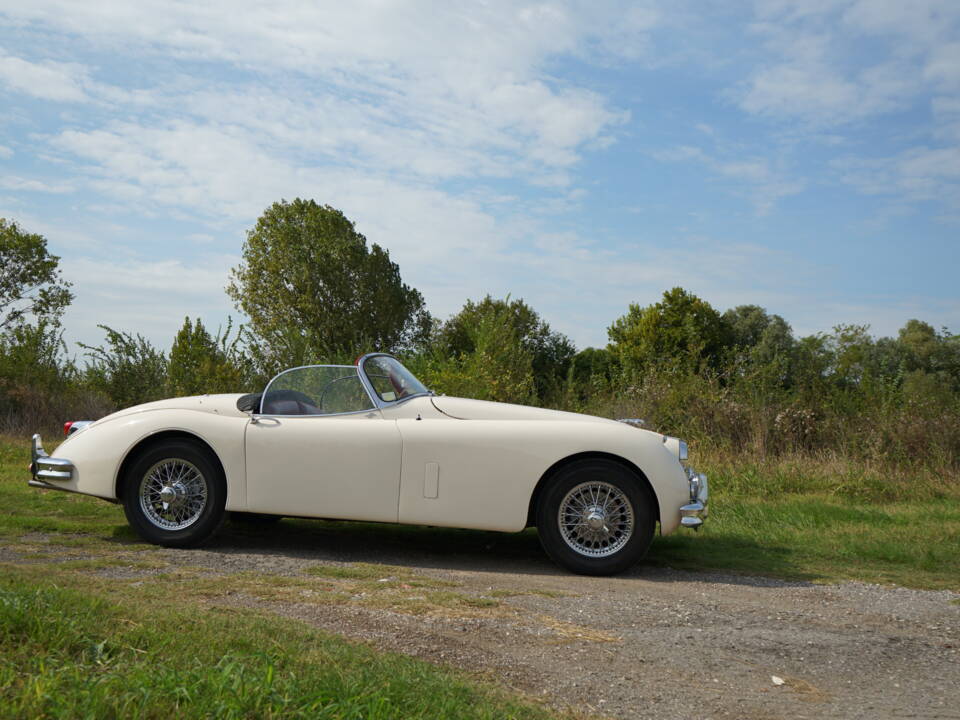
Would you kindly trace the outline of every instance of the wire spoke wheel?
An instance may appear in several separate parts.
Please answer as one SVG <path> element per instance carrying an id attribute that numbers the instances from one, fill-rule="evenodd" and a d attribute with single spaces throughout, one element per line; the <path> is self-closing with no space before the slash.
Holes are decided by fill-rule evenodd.
<path id="1" fill-rule="evenodd" d="M 147 469 L 142 478 L 139 488 L 139 500 L 140 508 L 148 521 L 158 528 L 168 531 L 179 531 L 188 528 L 199 519 L 207 505 L 208 493 L 208 486 L 206 478 L 196 465 L 182 458 L 166 458 L 155 463 Z"/>
<path id="2" fill-rule="evenodd" d="M 567 492 L 559 504 L 557 520 L 561 536 L 568 546 L 578 554 L 591 558 L 607 557 L 616 553 L 628 543 L 633 534 L 635 525 L 634 512 L 630 501 L 625 492 L 615 485 L 602 481 L 589 481 L 577 485 Z"/>

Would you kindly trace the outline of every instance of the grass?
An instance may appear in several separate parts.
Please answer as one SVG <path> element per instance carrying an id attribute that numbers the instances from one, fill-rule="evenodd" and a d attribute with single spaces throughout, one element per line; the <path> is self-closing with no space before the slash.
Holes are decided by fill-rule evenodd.
<path id="1" fill-rule="evenodd" d="M 28 568 L 7 566 L 0 579 L 0 717 L 145 718 L 188 717 L 248 718 L 362 718 L 366 719 L 419 718 L 548 718 L 544 709 L 478 683 L 458 673 L 395 654 L 378 652 L 290 621 L 247 610 L 196 606 L 170 594 L 141 603 L 115 589 L 104 597 L 90 593 L 92 583 L 73 578 L 74 587 L 64 587 L 36 575 Z"/>
<path id="2" fill-rule="evenodd" d="M 548 717 L 546 710 L 474 678 L 402 656 L 380 653 L 269 613 L 269 603 L 350 604 L 414 614 L 509 614 L 508 597 L 536 594 L 554 599 L 563 593 L 529 588 L 491 588 L 482 596 L 460 591 L 456 582 L 429 577 L 403 566 L 356 562 L 309 567 L 305 574 L 228 573 L 170 566 L 158 548 L 140 542 L 127 527 L 119 507 L 86 497 L 32 490 L 26 485 L 27 443 L 0 439 L 0 484 L 5 512 L 0 517 L 0 544 L 15 550 L 25 562 L 0 566 L 0 717 L 320 717 L 355 718 L 418 717 Z M 848 579 L 925 588 L 960 589 L 960 490 L 956 481 L 941 482 L 927 472 L 852 466 L 835 458 L 792 457 L 764 463 L 717 455 L 694 460 L 711 478 L 711 516 L 701 533 L 680 532 L 654 541 L 646 565 L 718 570 L 822 582 Z M 346 560 L 379 555 L 429 557 L 434 564 L 474 562 L 487 568 L 515 561 L 546 573 L 556 572 L 542 554 L 534 531 L 506 534 L 372 524 L 287 520 L 267 537 L 261 531 L 226 526 L 223 541 L 237 547 L 269 547 L 278 552 L 312 546 L 350 548 Z M 589 629 L 557 625 L 558 641 L 615 641 L 616 637 L 589 637 Z M 225 597 L 257 601 L 227 603 Z"/>
<path id="3" fill-rule="evenodd" d="M 924 469 L 910 471 L 856 466 L 833 458 L 788 457 L 763 463 L 732 460 L 726 457 L 706 457 L 701 463 L 711 480 L 711 516 L 699 534 L 679 533 L 656 541 L 649 559 L 655 564 L 692 569 L 723 569 L 813 581 L 855 580 L 928 589 L 960 589 L 960 484 L 954 479 L 946 482 Z"/>

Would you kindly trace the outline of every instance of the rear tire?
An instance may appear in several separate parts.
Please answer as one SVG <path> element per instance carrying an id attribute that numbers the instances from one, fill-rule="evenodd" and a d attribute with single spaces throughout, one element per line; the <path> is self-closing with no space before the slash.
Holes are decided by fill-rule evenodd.
<path id="1" fill-rule="evenodd" d="M 558 565 L 577 574 L 592 575 L 611 575 L 629 569 L 645 555 L 652 541 L 656 522 L 654 501 L 644 479 L 620 464 L 604 459 L 586 459 L 572 463 L 558 471 L 540 497 L 536 512 L 538 535 L 547 554 Z"/>
<path id="2" fill-rule="evenodd" d="M 219 464 L 210 451 L 198 443 L 177 439 L 160 442 L 145 449 L 132 463 L 125 474 L 123 488 L 123 503 L 126 516 L 130 525 L 139 536 L 148 542 L 169 547 L 194 547 L 208 540 L 215 532 L 223 520 L 226 495 L 226 482 Z"/>

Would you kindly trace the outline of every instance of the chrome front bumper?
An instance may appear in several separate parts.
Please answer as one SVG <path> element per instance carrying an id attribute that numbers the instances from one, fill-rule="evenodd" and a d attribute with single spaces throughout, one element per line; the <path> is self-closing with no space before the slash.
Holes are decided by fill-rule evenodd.
<path id="1" fill-rule="evenodd" d="M 66 489 L 58 483 L 72 480 L 74 476 L 74 466 L 70 461 L 63 458 L 51 458 L 43 448 L 40 435 L 35 433 L 32 437 L 31 450 L 32 459 L 30 468 L 33 479 L 29 482 L 30 486 L 58 489 Z"/>
<path id="2" fill-rule="evenodd" d="M 690 492 L 690 502 L 680 507 L 681 523 L 682 527 L 697 529 L 702 525 L 708 514 L 708 499 L 709 493 L 707 476 L 688 467 L 686 471 Z"/>

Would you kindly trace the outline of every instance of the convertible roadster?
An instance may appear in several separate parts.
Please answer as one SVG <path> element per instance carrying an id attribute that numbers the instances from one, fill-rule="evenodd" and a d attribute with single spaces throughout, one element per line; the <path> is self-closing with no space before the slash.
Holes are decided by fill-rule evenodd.
<path id="1" fill-rule="evenodd" d="M 273 377 L 262 394 L 183 397 L 131 407 L 95 421 L 65 423 L 67 437 L 52 457 L 44 451 L 39 434 L 33 436 L 31 487 L 78 492 L 122 504 L 131 527 L 146 541 L 172 547 L 192 547 L 210 538 L 227 512 L 443 526 L 512 532 L 536 525 L 545 551 L 558 564 L 574 572 L 599 575 L 617 573 L 635 564 L 647 551 L 658 523 L 661 534 L 700 526 L 707 514 L 707 478 L 687 465 L 687 446 L 683 441 L 639 428 L 639 421 L 619 421 L 546 409 L 434 395 L 394 357 L 377 352 L 361 357 L 355 365 L 317 365 L 293 368 Z"/>

